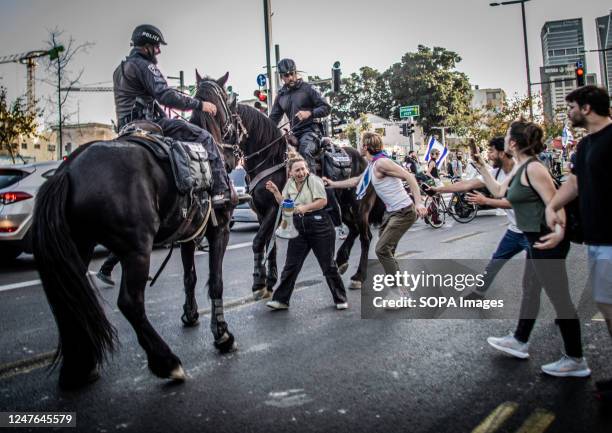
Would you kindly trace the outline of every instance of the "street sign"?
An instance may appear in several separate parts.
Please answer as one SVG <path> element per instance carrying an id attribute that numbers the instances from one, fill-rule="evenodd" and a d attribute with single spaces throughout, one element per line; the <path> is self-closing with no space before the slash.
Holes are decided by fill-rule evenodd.
<path id="1" fill-rule="evenodd" d="M 266 75 L 262 74 L 259 74 L 257 77 L 257 84 L 261 87 L 265 87 L 267 82 L 267 80 Z"/>
<path id="2" fill-rule="evenodd" d="M 420 115 L 420 108 L 417 104 L 412 106 L 404 106 L 400 107 L 400 111 L 399 114 L 400 118 L 417 117 L 421 116 Z"/>

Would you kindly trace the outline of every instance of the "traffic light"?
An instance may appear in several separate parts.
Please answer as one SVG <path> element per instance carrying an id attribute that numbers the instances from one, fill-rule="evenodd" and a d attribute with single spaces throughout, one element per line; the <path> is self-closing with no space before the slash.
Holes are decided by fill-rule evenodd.
<path id="1" fill-rule="evenodd" d="M 575 72 L 577 85 L 579 87 L 581 87 L 585 85 L 585 73 L 584 66 L 582 61 L 577 61 L 579 62 L 576 62 Z"/>
<path id="2" fill-rule="evenodd" d="M 267 112 L 267 105 L 268 97 L 266 89 L 262 90 L 259 89 L 254 91 L 254 95 L 257 99 L 256 104 L 257 104 L 256 108 L 260 109 L 260 111 Z"/>
<path id="3" fill-rule="evenodd" d="M 408 137 L 414 133 L 414 124 L 403 123 L 400 125 L 401 135 Z"/>
<path id="4" fill-rule="evenodd" d="M 415 130 L 415 125 L 412 123 L 408 124 L 407 123 L 406 133 L 407 131 L 407 136 L 414 134 Z"/>
<path id="5" fill-rule="evenodd" d="M 335 94 L 336 93 L 340 92 L 341 82 L 341 76 L 340 61 L 335 61 L 332 67 L 332 90 Z"/>

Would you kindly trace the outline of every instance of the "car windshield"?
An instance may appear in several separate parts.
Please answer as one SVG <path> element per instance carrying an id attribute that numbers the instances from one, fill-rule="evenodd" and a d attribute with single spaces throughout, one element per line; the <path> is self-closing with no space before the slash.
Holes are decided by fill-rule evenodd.
<path id="1" fill-rule="evenodd" d="M 0 189 L 8 187 L 18 182 L 29 174 L 21 170 L 9 169 L 0 169 Z"/>
<path id="2" fill-rule="evenodd" d="M 236 168 L 231 173 L 230 171 L 229 176 L 235 186 L 240 187 L 246 187 L 246 182 L 245 178 L 246 174 L 245 170 L 241 168 Z"/>

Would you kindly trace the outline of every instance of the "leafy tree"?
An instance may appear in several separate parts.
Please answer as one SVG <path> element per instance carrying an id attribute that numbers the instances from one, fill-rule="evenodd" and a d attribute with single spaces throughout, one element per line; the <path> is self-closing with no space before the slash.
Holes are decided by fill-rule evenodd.
<path id="1" fill-rule="evenodd" d="M 393 98 L 385 75 L 373 68 L 364 65 L 357 73 L 353 73 L 348 77 L 342 79 L 341 91 L 337 93 L 332 93 L 329 82 L 320 82 L 318 86 L 323 94 L 328 98 L 333 107 L 332 116 L 334 125 L 344 124 L 353 119 L 357 119 L 362 113 L 372 113 L 385 118 L 389 117 L 393 111 Z M 310 81 L 318 81 L 319 77 L 309 77 Z"/>
<path id="2" fill-rule="evenodd" d="M 461 115 L 469 113 L 472 94 L 470 85 L 466 75 L 455 70 L 456 65 L 461 61 L 461 57 L 456 53 L 441 47 L 429 48 L 419 44 L 417 52 L 409 52 L 404 55 L 399 63 L 392 65 L 384 74 L 387 78 L 394 102 L 395 107 L 403 105 L 419 105 L 421 117 L 419 121 L 427 135 L 430 131 L 431 127 L 445 125 L 451 115 Z"/>
<path id="3" fill-rule="evenodd" d="M 371 130 L 371 125 L 369 122 L 365 113 L 361 113 L 359 117 L 359 123 L 357 123 L 352 119 L 349 120 L 345 133 L 352 147 L 357 148 L 358 140 L 361 133 L 367 131 Z"/>
<path id="4" fill-rule="evenodd" d="M 20 97 L 11 103 L 8 102 L 6 87 L 0 86 L 0 150 L 6 150 L 15 164 L 15 159 L 19 152 L 17 142 L 19 138 L 36 137 L 37 124 L 36 119 L 36 113 L 27 109 L 24 98 Z"/>

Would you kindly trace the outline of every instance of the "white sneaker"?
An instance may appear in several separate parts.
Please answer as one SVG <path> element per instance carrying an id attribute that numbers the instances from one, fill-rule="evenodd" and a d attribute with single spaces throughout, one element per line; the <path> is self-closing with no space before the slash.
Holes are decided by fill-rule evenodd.
<path id="1" fill-rule="evenodd" d="M 348 309 L 348 303 L 346 302 L 342 303 L 340 303 L 336 304 L 336 309 L 339 310 L 343 310 Z"/>
<path id="2" fill-rule="evenodd" d="M 525 359 L 529 357 L 528 348 L 530 343 L 523 343 L 517 340 L 511 332 L 509 335 L 500 338 L 496 337 L 488 337 L 487 342 L 494 348 L 508 354 L 521 359 Z"/>
<path id="3" fill-rule="evenodd" d="M 580 358 L 576 358 L 570 357 L 564 354 L 558 361 L 544 365 L 541 368 L 544 373 L 558 377 L 587 377 L 591 375 L 591 372 L 584 357 Z"/>
<path id="4" fill-rule="evenodd" d="M 290 306 L 286 304 L 278 301 L 273 300 L 266 302 L 266 306 L 274 310 L 287 310 L 289 307 Z"/>

